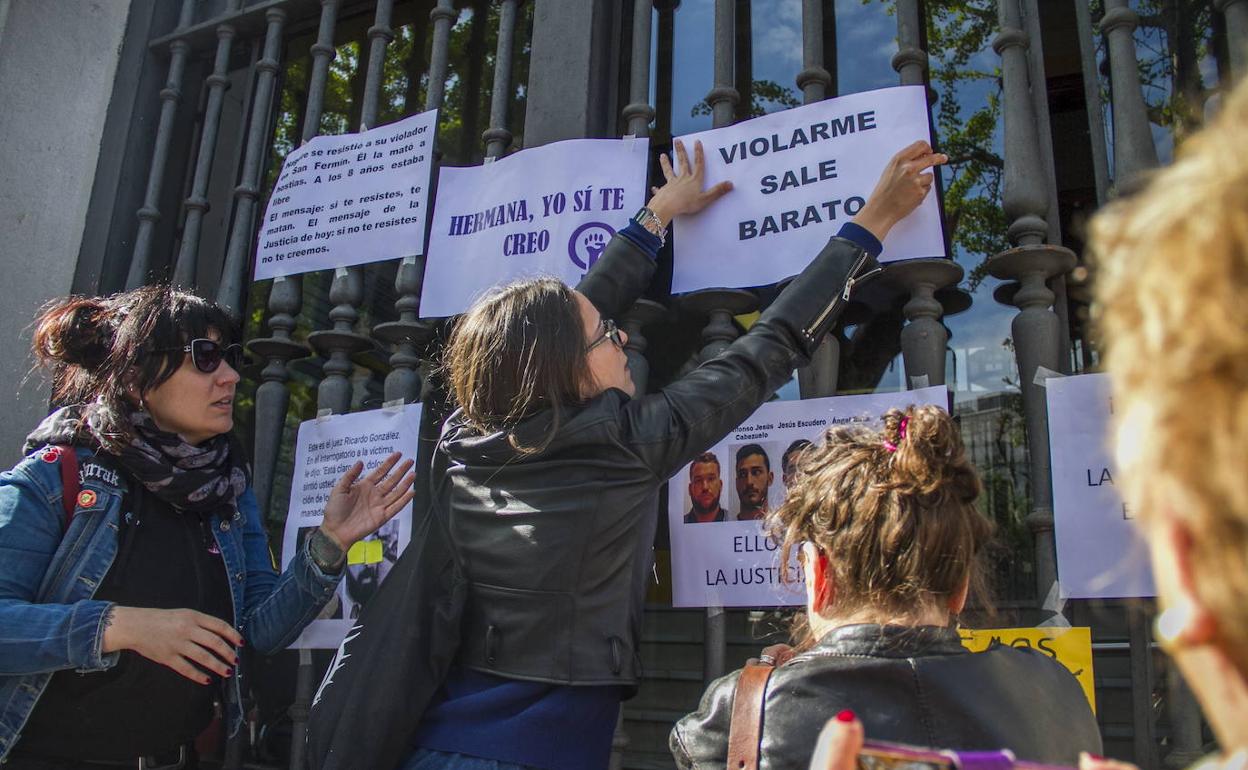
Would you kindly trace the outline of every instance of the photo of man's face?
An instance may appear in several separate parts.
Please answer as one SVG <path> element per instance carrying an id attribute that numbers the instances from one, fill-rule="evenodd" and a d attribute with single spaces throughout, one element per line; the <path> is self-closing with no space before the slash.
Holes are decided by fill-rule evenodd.
<path id="1" fill-rule="evenodd" d="M 694 462 L 690 472 L 689 495 L 695 512 L 702 514 L 708 513 L 719 508 L 722 485 L 718 463 L 708 462 Z"/>
<path id="2" fill-rule="evenodd" d="M 760 518 L 768 510 L 768 491 L 774 480 L 774 473 L 771 471 L 769 461 L 763 449 L 757 445 L 748 445 L 738 450 L 736 466 L 736 487 L 740 502 L 740 513 L 738 518 L 742 520 Z"/>
<path id="3" fill-rule="evenodd" d="M 377 539 L 382 543 L 381 560 L 347 565 L 344 583 L 347 595 L 352 603 L 351 618 L 357 617 L 363 606 L 377 591 L 380 585 L 399 557 L 399 519 L 392 519 L 365 540 Z"/>
<path id="4" fill-rule="evenodd" d="M 803 439 L 798 439 L 790 444 L 786 450 L 782 458 L 782 482 L 786 490 L 792 486 L 795 477 L 798 458 L 801 452 L 811 445 L 810 441 Z"/>

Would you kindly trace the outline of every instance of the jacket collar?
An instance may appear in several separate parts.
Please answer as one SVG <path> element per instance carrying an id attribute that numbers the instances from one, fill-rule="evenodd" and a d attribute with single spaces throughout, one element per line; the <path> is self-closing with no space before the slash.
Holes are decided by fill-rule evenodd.
<path id="1" fill-rule="evenodd" d="M 923 655 L 962 654 L 967 652 L 955 628 L 938 626 L 906 626 L 896 625 L 856 624 L 839 627 L 829 632 L 817 642 L 815 646 L 803 655 L 857 655 L 888 658 L 903 658 Z"/>

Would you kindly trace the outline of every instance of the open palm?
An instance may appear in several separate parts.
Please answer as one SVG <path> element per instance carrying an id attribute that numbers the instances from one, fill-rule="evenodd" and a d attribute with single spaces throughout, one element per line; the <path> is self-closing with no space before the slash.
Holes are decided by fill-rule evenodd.
<path id="1" fill-rule="evenodd" d="M 372 533 L 406 506 L 412 499 L 415 474 L 411 470 L 414 462 L 408 459 L 396 467 L 403 455 L 397 452 L 388 456 L 377 468 L 362 477 L 363 463 L 358 461 L 340 478 L 331 491 L 324 512 L 322 527 L 345 550 L 364 537 Z"/>

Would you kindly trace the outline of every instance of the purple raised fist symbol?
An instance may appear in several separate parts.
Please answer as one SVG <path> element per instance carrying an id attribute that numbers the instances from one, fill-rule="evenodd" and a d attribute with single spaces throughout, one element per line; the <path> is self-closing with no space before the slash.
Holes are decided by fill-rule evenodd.
<path id="1" fill-rule="evenodd" d="M 609 240 L 615 233 L 614 229 L 604 223 L 594 222 L 588 222 L 576 228 L 569 241 L 568 248 L 569 257 L 574 264 L 583 270 L 589 270 L 601 256 Z"/>
<path id="2" fill-rule="evenodd" d="M 594 231 L 585 236 L 584 243 L 584 248 L 588 256 L 587 265 L 592 268 L 601 254 L 605 247 L 606 239 L 601 231 Z"/>

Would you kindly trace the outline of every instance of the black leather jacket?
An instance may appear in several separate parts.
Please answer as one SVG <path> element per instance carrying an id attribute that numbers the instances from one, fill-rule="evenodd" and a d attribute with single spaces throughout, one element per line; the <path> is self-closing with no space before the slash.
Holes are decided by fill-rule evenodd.
<path id="1" fill-rule="evenodd" d="M 951 628 L 853 625 L 830 631 L 817 645 L 775 670 L 766 688 L 759 768 L 763 770 L 806 770 L 822 725 L 843 709 L 852 709 L 864 725 L 866 739 L 959 750 L 1012 750 L 1019 759 L 1076 766 L 1079 751 L 1101 754 L 1101 740 L 1093 713 L 1076 679 L 1063 666 L 1039 651 L 999 645 L 974 654 L 961 646 L 957 632 Z M 668 741 L 679 768 L 705 770 L 724 767 L 738 670 L 711 683 L 697 711 L 679 720 Z"/>
<path id="2" fill-rule="evenodd" d="M 878 268 L 872 257 L 847 240 L 834 238 L 746 333 L 716 357 L 657 393 L 633 398 L 614 388 L 575 408 L 565 410 L 556 436 L 542 452 L 525 456 L 513 449 L 505 433 L 483 435 L 466 425 L 457 411 L 448 419 L 434 460 L 447 506 L 452 540 L 471 585 L 458 664 L 508 678 L 572 685 L 635 685 L 641 669 L 637 652 L 646 580 L 650 573 L 660 486 L 685 464 L 723 438 L 790 377 L 794 367 L 807 361 L 836 317 L 854 282 Z M 653 261 L 623 236 L 616 236 L 578 288 L 608 318 L 626 311 L 646 287 L 654 271 Z M 534 445 L 547 435 L 553 417 L 548 410 L 521 423 L 515 431 L 521 444 Z"/>

